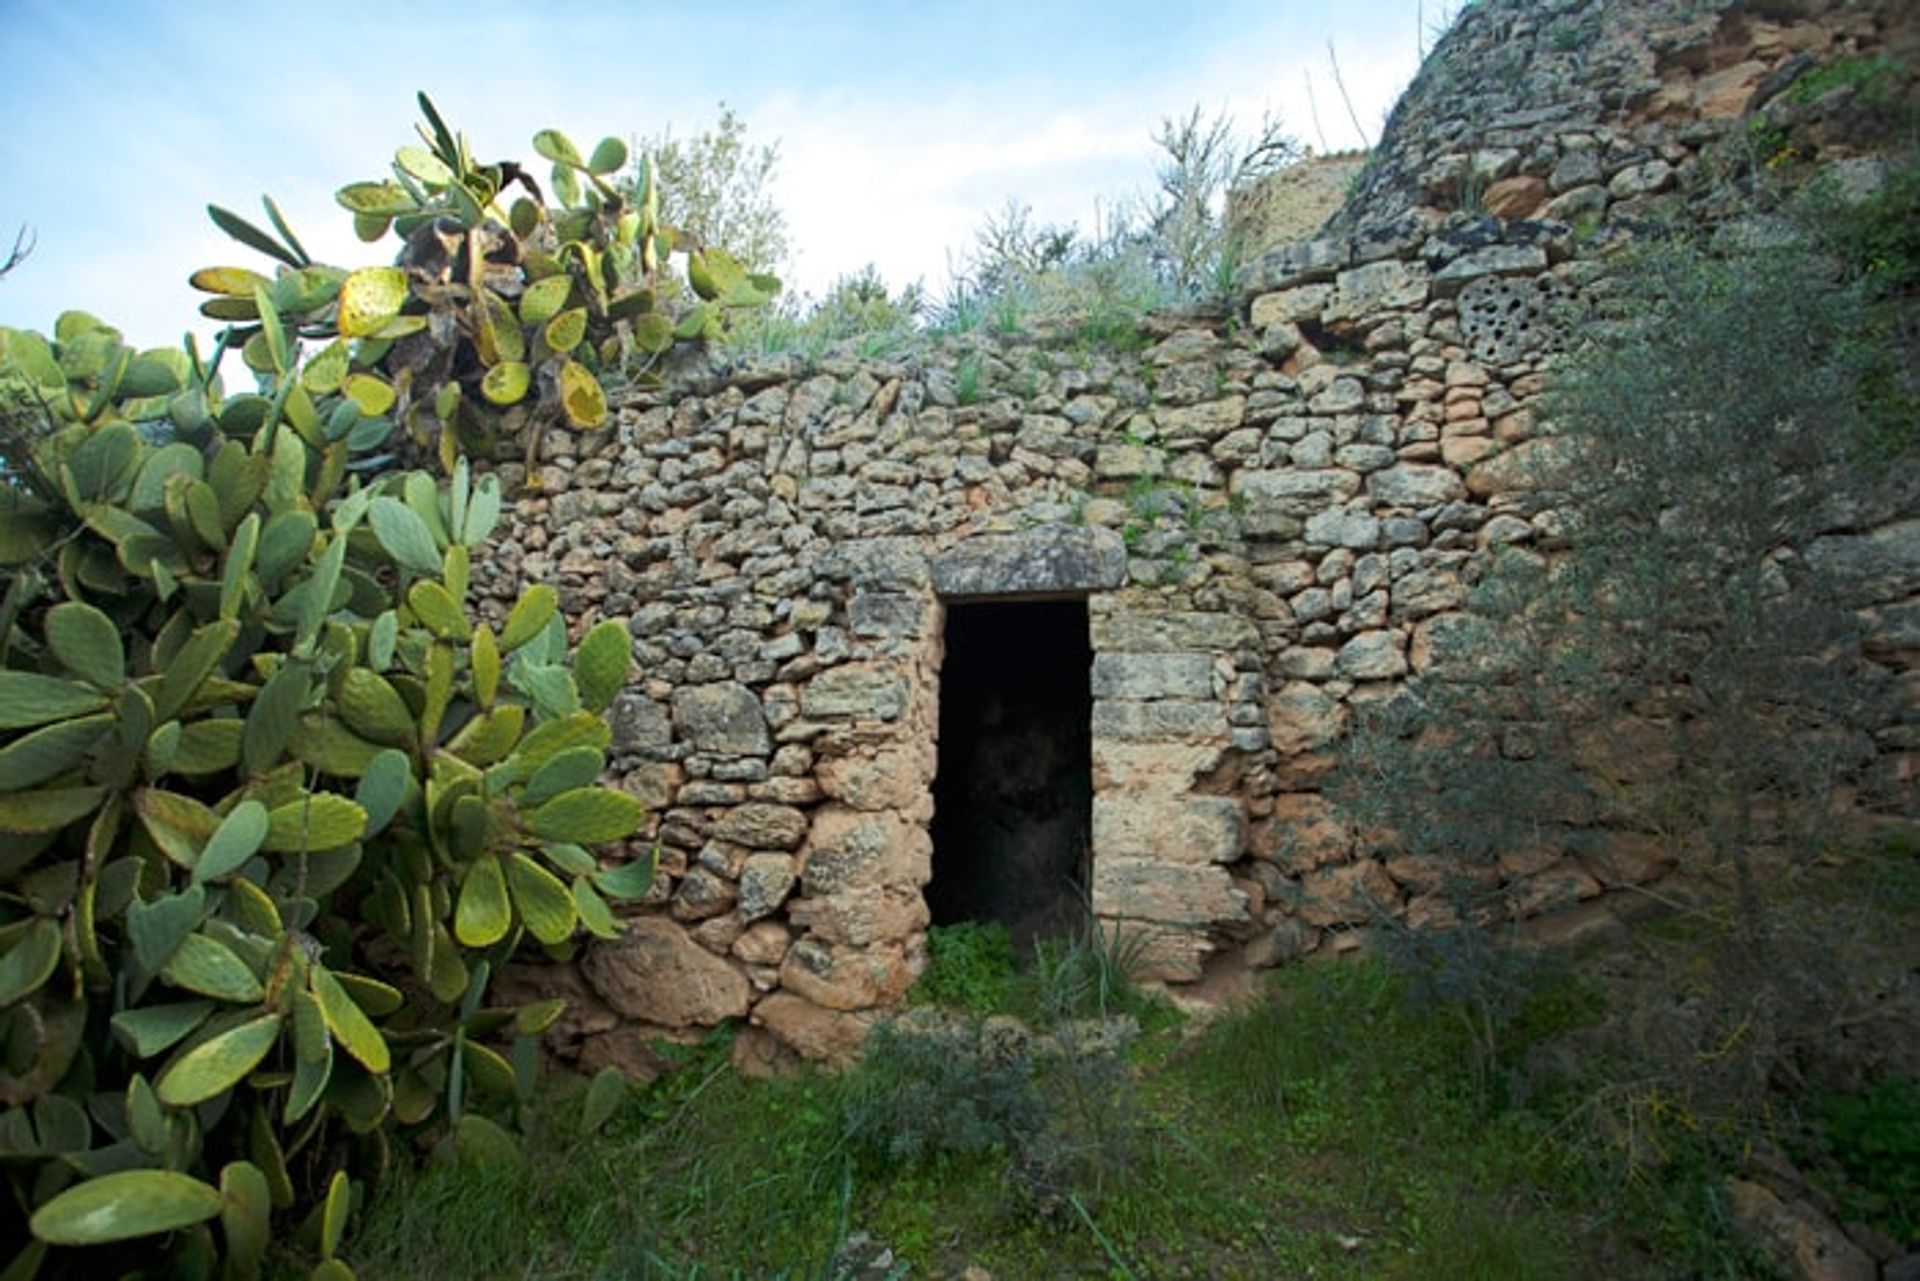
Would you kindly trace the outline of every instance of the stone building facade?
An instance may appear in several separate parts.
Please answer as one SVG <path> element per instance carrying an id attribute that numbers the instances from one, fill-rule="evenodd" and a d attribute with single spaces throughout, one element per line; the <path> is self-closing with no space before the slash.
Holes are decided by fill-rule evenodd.
<path id="1" fill-rule="evenodd" d="M 625 937 L 523 981 L 574 997 L 550 1047 L 586 1066 L 646 1067 L 649 1041 L 741 1019 L 741 1059 L 844 1058 L 919 974 L 942 855 L 935 838 L 945 699 L 999 724 L 992 665 L 961 693 L 943 687 L 963 612 L 1004 605 L 997 627 L 1084 630 L 1085 848 L 1058 870 L 1097 919 L 1138 939 L 1155 978 L 1190 984 L 1220 965 L 1258 967 L 1355 946 L 1380 908 L 1417 917 L 1439 907 L 1433 869 L 1371 851 L 1324 794 L 1351 708 L 1450 661 L 1473 638 L 1466 598 L 1492 548 L 1552 553 L 1561 526 L 1550 487 L 1553 435 L 1538 414 L 1558 301 L 1579 296 L 1607 244 L 1658 216 L 1714 214 L 1719 158 L 1796 73 L 1834 59 L 1884 51 L 1914 67 L 1915 21 L 1899 4 L 1490 0 L 1466 10 L 1405 96 L 1348 203 L 1319 238 L 1286 246 L 1253 263 L 1243 303 L 1229 315 L 1154 318 L 1137 350 L 1082 346 L 1065 333 L 951 337 L 899 357 L 762 358 L 676 368 L 664 390 L 630 395 L 598 434 L 549 433 L 538 473 L 475 584 L 502 611 L 526 581 L 552 582 L 577 628 L 620 617 L 633 634 L 637 676 L 613 708 L 614 778 L 646 803 L 661 862 L 655 890 Z M 1822 539 L 1824 564 L 1856 585 L 1876 660 L 1900 674 L 1910 715 L 1879 732 L 1862 793 L 1911 814 L 1920 754 L 1920 522 L 1911 510 Z M 1537 849 L 1505 869 L 1522 908 L 1588 903 L 1664 875 L 1672 861 L 1657 841 L 1625 832 L 1611 840 Z M 1863 169 L 1844 100 L 1792 104 L 1790 124 L 1829 163 Z M 1035 756 L 1010 747 L 1006 797 Z"/>

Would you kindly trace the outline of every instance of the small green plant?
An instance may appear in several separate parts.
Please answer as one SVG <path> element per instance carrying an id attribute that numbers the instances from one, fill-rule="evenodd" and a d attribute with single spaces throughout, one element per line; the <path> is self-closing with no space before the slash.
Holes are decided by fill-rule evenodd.
<path id="1" fill-rule="evenodd" d="M 1117 921 L 1106 925 L 1090 920 L 1079 936 L 1069 941 L 1037 939 L 1032 967 L 1037 1006 L 1043 1020 L 1052 1023 L 1081 1018 L 1105 1019 L 1124 1014 L 1139 1016 L 1154 1010 L 1158 1004 L 1135 983 L 1147 958 L 1148 936 Z"/>
<path id="2" fill-rule="evenodd" d="M 1756 169 L 1774 170 L 1796 159 L 1797 154 L 1784 127 L 1765 115 L 1756 115 L 1748 120 L 1744 137 L 1751 164 Z"/>
<path id="3" fill-rule="evenodd" d="M 909 997 L 915 1005 L 931 1005 L 983 1016 L 1006 1008 L 1016 977 L 1014 952 L 1005 926 L 996 922 L 961 922 L 928 930 L 928 965 Z"/>
<path id="4" fill-rule="evenodd" d="M 954 372 L 954 393 L 958 405 L 967 406 L 978 402 L 982 393 L 984 362 L 977 353 L 969 353 L 956 364 Z"/>

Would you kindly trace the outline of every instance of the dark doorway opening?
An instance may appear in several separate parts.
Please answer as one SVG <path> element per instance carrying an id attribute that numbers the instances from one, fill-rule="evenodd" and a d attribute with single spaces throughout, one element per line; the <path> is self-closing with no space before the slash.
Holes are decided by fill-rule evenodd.
<path id="1" fill-rule="evenodd" d="M 926 893 L 934 925 L 998 921 L 1023 953 L 1035 938 L 1072 935 L 1084 922 L 1090 858 L 1091 784 L 1091 652 L 1085 599 L 1044 601 L 963 603 L 948 605 L 940 698 L 940 731 L 933 825 L 933 877 Z"/>

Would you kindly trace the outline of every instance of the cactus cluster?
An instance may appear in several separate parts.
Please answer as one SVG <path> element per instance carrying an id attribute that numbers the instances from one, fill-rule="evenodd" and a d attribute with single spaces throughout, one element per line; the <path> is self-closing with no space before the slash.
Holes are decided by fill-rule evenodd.
<path id="1" fill-rule="evenodd" d="M 93 316 L 64 314 L 51 337 L 0 328 L 0 1159 L 5 1278 L 166 1270 L 182 1276 L 255 1276 L 270 1250 L 296 1249 L 325 1278 L 351 1276 L 336 1254 L 354 1197 L 405 1146 L 449 1143 L 496 1155 L 530 1086 L 538 1034 L 560 1013 L 559 1001 L 502 1009 L 487 1003 L 489 976 L 522 945 L 564 955 L 582 931 L 608 937 L 620 928 L 611 904 L 652 887 L 652 858 L 619 856 L 643 815 L 631 795 L 599 785 L 610 735 L 603 713 L 628 676 L 631 638 L 617 621 L 600 622 L 572 647 L 552 589 L 532 585 L 497 628 L 467 611 L 469 557 L 494 529 L 503 502 L 497 480 L 450 456 L 445 478 L 366 467 L 393 424 L 426 410 L 451 422 L 476 384 L 485 402 L 510 401 L 511 368 L 552 382 L 577 423 L 595 420 L 574 353 L 605 324 L 649 343 L 597 265 L 597 244 L 640 234 L 625 212 L 583 201 L 536 257 L 547 214 L 504 234 L 486 217 L 495 180 L 439 129 L 446 175 L 408 154 L 418 187 L 358 215 L 363 232 L 392 218 L 417 246 L 444 233 L 457 242 L 443 277 L 422 266 L 349 273 L 310 264 L 281 226 L 290 260 L 277 278 L 201 273 L 258 383 L 232 396 L 197 352 L 135 351 Z M 503 234 L 518 248 L 511 295 L 484 248 Z M 612 156 L 597 154 L 579 170 L 594 181 Z"/>
<path id="2" fill-rule="evenodd" d="M 445 471 L 461 451 L 489 453 L 497 440 L 526 435 L 530 463 L 547 422 L 593 430 L 608 417 L 603 378 L 611 371 L 646 372 L 677 341 L 718 337 L 732 313 L 766 305 L 780 289 L 775 277 L 748 273 L 734 257 L 660 221 L 653 169 L 643 160 L 631 191 L 608 181 L 628 163 L 627 145 L 609 136 L 586 155 L 564 134 L 550 128 L 534 135 L 533 148 L 550 163 L 551 206 L 533 174 L 515 162 L 476 163 L 465 135 L 451 131 L 426 95 L 420 94 L 422 145 L 399 148 L 387 179 L 355 182 L 336 193 L 361 239 L 375 243 L 394 233 L 403 242 L 394 265 L 350 271 L 313 262 L 270 199 L 264 202 L 273 233 L 219 207 L 209 207 L 217 226 L 285 267 L 274 281 L 243 267 L 209 267 L 190 277 L 195 287 L 210 294 L 202 313 L 231 324 L 223 341 L 239 347 L 248 366 L 262 375 L 284 374 L 297 337 L 326 344 L 306 363 L 299 390 L 311 395 L 342 394 L 368 421 L 402 422 L 416 442 L 436 448 Z M 684 256 L 692 304 L 677 307 L 660 274 L 676 252 Z"/>

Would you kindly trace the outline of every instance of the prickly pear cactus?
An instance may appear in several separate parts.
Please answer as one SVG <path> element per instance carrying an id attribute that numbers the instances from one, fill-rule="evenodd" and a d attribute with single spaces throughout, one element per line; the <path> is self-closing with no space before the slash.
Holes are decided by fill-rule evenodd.
<path id="1" fill-rule="evenodd" d="M 642 162 L 631 192 L 609 180 L 628 164 L 627 146 L 611 136 L 585 154 L 557 129 L 537 132 L 532 146 L 550 165 L 551 205 L 533 173 L 514 162 L 476 163 L 464 135 L 451 131 L 423 93 L 423 143 L 398 149 L 388 179 L 351 183 L 336 194 L 361 239 L 375 243 L 394 233 L 403 242 L 394 265 L 347 271 L 313 262 L 269 199 L 265 206 L 277 236 L 217 206 L 209 211 L 227 233 L 284 265 L 275 280 L 238 266 L 202 269 L 191 280 L 210 297 L 202 313 L 232 323 L 225 341 L 240 348 L 249 367 L 263 374 L 284 373 L 291 334 L 328 342 L 306 365 L 301 388 L 312 396 L 340 393 L 367 418 L 399 422 L 419 443 L 435 447 L 448 473 L 461 449 L 488 453 L 497 439 L 525 434 L 531 463 L 545 425 L 558 421 L 583 431 L 601 426 L 609 413 L 603 381 L 611 375 L 647 377 L 655 361 L 677 342 L 718 337 L 734 313 L 766 305 L 780 289 L 775 277 L 749 273 L 730 255 L 660 222 L 652 165 Z M 676 308 L 661 289 L 664 264 L 683 253 L 693 302 Z"/>
<path id="2" fill-rule="evenodd" d="M 280 1240 L 298 1239 L 326 1277 L 351 1276 L 336 1255 L 358 1181 L 378 1174 L 398 1142 L 450 1141 L 496 1154 L 530 1085 L 536 1036 L 561 1012 L 558 1001 L 512 1010 L 487 1004 L 488 976 L 522 946 L 563 953 L 581 931 L 609 937 L 620 928 L 610 903 L 645 892 L 655 877 L 651 859 L 606 859 L 642 818 L 633 797 L 599 785 L 610 731 L 601 715 L 629 673 L 630 639 L 616 622 L 593 628 L 571 656 L 552 589 L 530 587 L 497 630 L 467 611 L 469 559 L 500 516 L 500 486 L 456 458 L 442 482 L 422 473 L 365 475 L 401 393 L 295 321 L 322 294 L 344 331 L 364 304 L 390 336 L 408 314 L 359 299 L 357 279 L 302 264 L 250 289 L 254 333 L 243 339 L 258 389 L 231 396 L 196 353 L 135 352 L 92 316 L 63 315 L 53 337 L 0 329 L 0 1082 L 0 1240 L 23 1244 L 5 1276 L 124 1274 L 146 1267 L 250 1277 Z"/>

